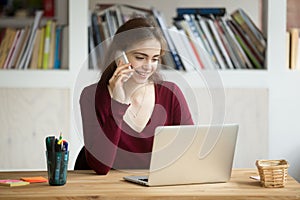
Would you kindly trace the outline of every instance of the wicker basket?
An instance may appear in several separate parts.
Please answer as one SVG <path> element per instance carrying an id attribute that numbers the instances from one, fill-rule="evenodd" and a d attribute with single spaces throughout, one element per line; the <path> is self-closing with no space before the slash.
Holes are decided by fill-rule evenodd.
<path id="1" fill-rule="evenodd" d="M 270 188 L 270 187 L 275 188 L 284 187 L 287 180 L 287 170 L 289 166 L 288 162 L 285 160 L 257 160 L 256 163 L 260 177 L 261 182 L 262 186 Z"/>

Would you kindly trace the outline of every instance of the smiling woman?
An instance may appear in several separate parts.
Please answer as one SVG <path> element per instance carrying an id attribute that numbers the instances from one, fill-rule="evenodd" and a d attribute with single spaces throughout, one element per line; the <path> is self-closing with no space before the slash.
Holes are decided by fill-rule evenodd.
<path id="1" fill-rule="evenodd" d="M 171 82 L 163 81 L 158 72 L 160 65 L 160 59 L 164 52 L 166 45 L 165 41 L 160 31 L 151 20 L 144 18 L 135 18 L 128 21 L 119 28 L 109 47 L 105 62 L 106 67 L 97 86 L 95 97 L 95 106 L 97 118 L 101 129 L 97 135 L 85 135 L 85 145 L 87 161 L 90 167 L 95 170 L 97 174 L 106 174 L 111 168 L 118 169 L 144 169 L 149 167 L 153 142 L 153 136 L 156 127 L 166 125 L 189 125 L 194 123 L 186 101 L 181 91 L 178 86 Z M 123 51 L 125 52 L 127 59 L 120 59 Z"/>

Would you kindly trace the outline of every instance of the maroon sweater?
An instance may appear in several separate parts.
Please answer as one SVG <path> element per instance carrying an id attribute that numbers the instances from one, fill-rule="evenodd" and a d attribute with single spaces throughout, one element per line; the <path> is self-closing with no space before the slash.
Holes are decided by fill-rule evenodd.
<path id="1" fill-rule="evenodd" d="M 179 87 L 173 83 L 164 81 L 160 84 L 155 84 L 155 104 L 152 115 L 145 128 L 140 134 L 136 132 L 123 121 L 123 117 L 129 105 L 120 103 L 111 98 L 107 86 L 98 84 L 96 91 L 95 98 L 96 115 L 100 126 L 99 131 L 88 138 L 88 145 L 85 141 L 86 154 L 87 161 L 90 167 L 98 174 L 106 175 L 111 168 L 118 169 L 145 169 L 149 168 L 150 161 L 153 142 L 153 137 L 156 127 L 162 125 L 188 125 L 193 124 L 193 122 L 187 103 Z M 87 137 L 85 134 L 85 140 Z"/>

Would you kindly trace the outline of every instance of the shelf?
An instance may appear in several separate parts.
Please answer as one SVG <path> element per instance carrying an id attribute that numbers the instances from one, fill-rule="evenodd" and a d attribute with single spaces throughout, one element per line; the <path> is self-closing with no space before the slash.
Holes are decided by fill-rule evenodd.
<path id="1" fill-rule="evenodd" d="M 213 87 L 237 88 L 268 88 L 269 72 L 266 70 L 225 70 L 219 71 L 207 70 L 187 72 L 172 71 L 166 70 L 162 70 L 162 73 L 166 80 L 173 81 L 177 83 L 183 79 L 193 88 L 198 87 L 206 87 L 207 83 Z"/>
<path id="2" fill-rule="evenodd" d="M 5 88 L 68 88 L 72 85 L 72 81 L 73 73 L 67 70 L 1 70 L 0 73 L 0 87 Z"/>
<path id="3" fill-rule="evenodd" d="M 19 17 L 1 17 L 0 26 L 1 27 L 10 27 L 21 28 L 23 27 L 32 25 L 34 21 L 34 17 L 29 17 L 25 18 Z M 40 24 L 41 26 L 45 25 L 47 20 L 52 19 L 54 18 L 42 18 Z"/>

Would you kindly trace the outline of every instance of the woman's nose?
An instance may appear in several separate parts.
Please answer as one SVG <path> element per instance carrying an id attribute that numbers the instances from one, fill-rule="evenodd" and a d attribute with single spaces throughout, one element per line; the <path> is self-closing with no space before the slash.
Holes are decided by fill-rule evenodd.
<path id="1" fill-rule="evenodd" d="M 146 60 L 143 66 L 144 69 L 151 68 L 153 64 L 151 59 L 147 60 Z"/>

